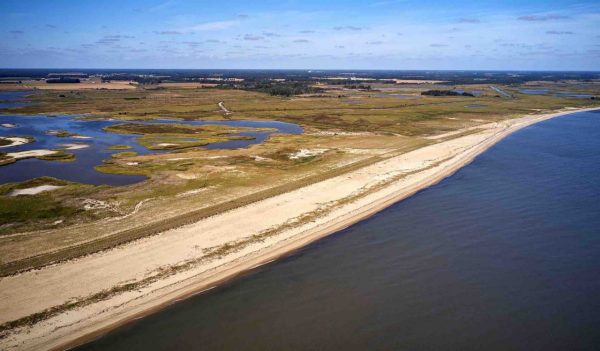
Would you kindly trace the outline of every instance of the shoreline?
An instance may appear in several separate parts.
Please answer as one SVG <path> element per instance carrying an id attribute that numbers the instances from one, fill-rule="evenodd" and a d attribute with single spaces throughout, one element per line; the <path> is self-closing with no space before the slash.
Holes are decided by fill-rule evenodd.
<path id="1" fill-rule="evenodd" d="M 120 326 L 153 313 L 175 302 L 204 292 L 281 257 L 286 256 L 319 239 L 337 232 L 365 219 L 382 210 L 450 176 L 507 136 L 523 128 L 545 120 L 578 112 L 597 110 L 598 108 L 564 110 L 541 115 L 530 115 L 515 119 L 498 122 L 489 129 L 428 146 L 408 153 L 414 155 L 413 159 L 399 155 L 396 160 L 379 162 L 373 166 L 366 166 L 371 170 L 383 169 L 421 160 L 414 173 L 399 171 L 400 181 L 390 177 L 390 183 L 370 193 L 363 194 L 354 201 L 333 208 L 331 212 L 313 223 L 302 224 L 297 228 L 287 229 L 273 238 L 267 238 L 259 245 L 226 256 L 223 260 L 202 266 L 199 270 L 184 271 L 163 279 L 158 286 L 145 287 L 133 293 L 128 292 L 82 308 L 87 311 L 68 311 L 33 326 L 23 328 L 0 341 L 6 348 L 45 349 L 66 349 L 88 342 Z M 40 272 L 54 269 L 58 266 L 75 266 L 81 261 L 80 270 L 85 269 L 85 258 L 47 268 L 41 268 Z M 427 164 L 423 158 L 428 155 L 424 149 L 437 151 L 438 163 Z M 373 174 L 362 169 L 351 173 L 358 179 L 376 178 Z M 115 252 L 126 251 L 118 248 L 95 256 L 118 256 Z M 184 228 L 194 234 L 198 232 L 197 223 Z M 304 195 L 301 187 L 293 195 L 279 196 L 291 198 Z M 148 247 L 152 244 L 153 238 L 143 240 Z M 241 208 L 234 213 L 244 213 L 245 208 Z M 260 202 L 276 201 L 270 198 Z M 17 277 L 29 275 L 24 272 Z M 24 282 L 32 282 L 23 277 Z M 247 208 L 245 212 L 251 213 Z"/>

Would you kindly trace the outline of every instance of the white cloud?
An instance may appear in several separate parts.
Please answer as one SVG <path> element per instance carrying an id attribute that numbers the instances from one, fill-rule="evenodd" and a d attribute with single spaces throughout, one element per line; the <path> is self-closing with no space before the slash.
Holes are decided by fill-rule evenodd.
<path id="1" fill-rule="evenodd" d="M 237 26 L 240 22 L 231 20 L 229 21 L 221 21 L 207 22 L 195 25 L 186 29 L 189 31 L 216 31 L 228 29 L 232 27 Z"/>

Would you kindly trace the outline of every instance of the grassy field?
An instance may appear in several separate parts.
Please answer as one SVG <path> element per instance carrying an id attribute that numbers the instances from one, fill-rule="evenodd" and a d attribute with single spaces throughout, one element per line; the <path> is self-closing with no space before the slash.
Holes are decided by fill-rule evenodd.
<path id="1" fill-rule="evenodd" d="M 0 185 L 0 245 L 0 273 L 5 274 L 96 251 L 179 225 L 192 222 L 209 215 L 294 189 L 437 141 L 426 137 L 529 114 L 566 107 L 600 106 L 597 100 L 519 94 L 518 87 L 504 86 L 499 87 L 511 93 L 513 98 L 500 97 L 486 85 L 457 86 L 451 88 L 481 91 L 481 96 L 472 97 L 458 96 L 436 97 L 419 95 L 424 90 L 450 88 L 431 84 L 405 85 L 382 84 L 373 86 L 371 91 L 326 87 L 326 93 L 315 96 L 276 97 L 261 93 L 200 87 L 169 85 L 150 89 L 35 91 L 30 98 L 35 104 L 20 108 L 6 109 L 3 113 L 22 114 L 82 114 L 84 118 L 117 118 L 125 123 L 112 126 L 110 132 L 139 133 L 138 143 L 150 149 L 169 149 L 168 153 L 140 155 L 128 151 L 128 145 L 112 145 L 111 149 L 123 151 L 106 160 L 97 170 L 109 173 L 146 175 L 149 180 L 129 186 L 115 187 L 70 184 L 57 190 L 33 195 L 11 197 L 6 195 L 11 189 L 29 187 L 30 183 Z M 240 131 L 238 127 L 192 126 L 177 124 L 147 126 L 134 121 L 154 118 L 258 120 L 277 120 L 299 124 L 306 132 L 299 135 L 274 135 L 265 142 L 245 149 L 227 150 L 210 150 L 197 147 L 208 142 L 220 141 L 224 134 Z M 600 84 L 574 85 L 568 82 L 538 84 L 532 85 L 599 95 Z M 217 105 L 222 100 L 231 114 L 225 115 Z M 49 184 L 57 180 L 41 179 L 38 183 Z"/>

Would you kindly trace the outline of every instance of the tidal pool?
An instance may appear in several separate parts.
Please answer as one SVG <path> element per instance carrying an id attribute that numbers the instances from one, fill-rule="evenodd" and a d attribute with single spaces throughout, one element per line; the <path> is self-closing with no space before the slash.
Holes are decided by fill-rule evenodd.
<path id="1" fill-rule="evenodd" d="M 19 182 L 42 176 L 49 176 L 70 181 L 98 185 L 126 185 L 142 181 L 146 177 L 138 175 L 129 175 L 107 174 L 96 171 L 94 167 L 102 164 L 103 160 L 110 159 L 112 154 L 124 151 L 122 150 L 107 150 L 109 146 L 122 144 L 132 146 L 128 151 L 134 151 L 141 155 L 166 151 L 149 150 L 135 142 L 139 135 L 133 134 L 121 134 L 106 132 L 103 128 L 117 124 L 128 123 L 121 120 L 88 120 L 80 119 L 75 116 L 32 116 L 0 115 L 0 125 L 14 125 L 14 127 L 0 127 L 0 136 L 29 136 L 35 138 L 33 142 L 21 145 L 1 148 L 0 151 L 8 153 L 42 149 L 64 149 L 66 144 L 85 144 L 89 147 L 66 150 L 76 155 L 76 160 L 72 162 L 57 162 L 40 160 L 35 158 L 23 159 L 11 164 L 0 167 L 0 184 L 10 182 Z M 241 120 L 235 121 L 184 121 L 172 119 L 160 119 L 149 121 L 138 121 L 132 122 L 147 124 L 168 123 L 192 125 L 220 125 L 255 128 L 268 128 L 272 130 L 245 131 L 231 135 L 252 137 L 252 140 L 232 140 L 224 142 L 209 144 L 203 147 L 210 149 L 229 149 L 242 148 L 264 142 L 272 133 L 299 134 L 304 131 L 300 126 L 286 122 Z M 63 130 L 75 135 L 68 137 L 49 136 L 48 131 L 57 131 Z"/>
<path id="2" fill-rule="evenodd" d="M 14 92 L 0 92 L 0 109 L 26 106 L 32 104 L 21 100 L 25 100 L 27 95 L 31 94 L 31 91 L 16 91 Z"/>

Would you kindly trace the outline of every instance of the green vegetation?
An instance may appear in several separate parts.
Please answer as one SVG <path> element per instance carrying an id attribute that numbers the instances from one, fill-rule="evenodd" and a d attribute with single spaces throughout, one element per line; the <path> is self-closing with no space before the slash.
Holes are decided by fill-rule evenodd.
<path id="1" fill-rule="evenodd" d="M 242 89 L 267 93 L 274 96 L 286 96 L 288 97 L 293 95 L 308 94 L 314 94 L 321 93 L 324 91 L 323 89 L 314 87 L 308 83 L 302 82 L 283 82 L 261 81 L 262 82 L 248 84 L 243 86 Z"/>
<path id="2" fill-rule="evenodd" d="M 37 91 L 34 104 L 24 107 L 17 113 L 86 114 L 86 119 L 111 117 L 124 122 L 108 127 L 106 131 L 138 135 L 137 142 L 150 149 L 172 151 L 142 155 L 117 153 L 95 169 L 107 173 L 145 175 L 149 180 L 131 186 L 115 187 L 69 186 L 44 194 L 57 207 L 71 210 L 50 215 L 57 217 L 32 216 L 32 220 L 26 223 L 15 222 L 2 225 L 0 233 L 13 233 L 25 230 L 49 229 L 53 242 L 45 241 L 36 233 L 11 240 L 0 241 L 1 273 L 13 272 L 67 259 L 111 247 L 176 226 L 196 221 L 207 216 L 303 186 L 433 142 L 423 137 L 468 128 L 533 113 L 540 113 L 566 107 L 600 106 L 597 100 L 515 94 L 513 99 L 501 98 L 487 85 L 452 86 L 435 84 L 399 85 L 368 82 L 371 91 L 357 84 L 354 90 L 342 84 L 321 83 L 318 95 L 272 94 L 268 89 L 286 86 L 277 81 L 265 85 L 255 84 L 249 90 L 208 88 L 140 87 L 136 90 L 118 91 L 103 90 L 68 92 Z M 273 135 L 264 143 L 240 150 L 208 150 L 197 146 L 240 138 L 231 135 L 248 129 L 216 125 L 191 126 L 178 123 L 140 123 L 135 121 L 169 118 L 188 120 L 224 119 L 217 104 L 225 100 L 227 108 L 234 112 L 225 118 L 251 120 L 279 120 L 298 124 L 306 130 L 303 135 Z M 99 225 L 89 223 L 92 219 L 131 213 L 138 204 L 148 200 L 130 221 L 115 221 Z M 81 211 L 84 197 L 119 205 L 113 210 Z M 419 95 L 428 90 L 446 90 L 482 91 L 482 96 L 447 96 Z M 599 95 L 600 84 L 591 84 L 576 88 L 561 85 L 559 89 Z M 289 157 L 302 149 L 321 149 L 329 151 L 295 159 Z M 112 145 L 109 150 L 130 150 L 128 145 Z M 518 86 L 498 86 L 503 90 L 515 92 Z M 85 231 L 68 225 L 85 222 Z M 65 220 L 58 230 L 52 223 L 57 220 Z M 61 249 L 64 242 L 73 243 L 66 251 Z M 465 108 L 467 104 L 485 105 L 480 108 Z M 396 95 L 411 96 L 415 98 L 400 98 Z M 51 255 L 37 255 L 51 250 Z M 463 136 L 466 131 L 449 137 Z M 28 211 L 22 205 L 18 211 Z M 203 195 L 193 194 L 200 189 Z M 555 83 L 538 83 L 544 86 Z"/>
<path id="3" fill-rule="evenodd" d="M 48 133 L 46 134 L 54 135 L 57 137 L 65 138 L 68 137 L 78 136 L 78 134 L 69 132 L 65 130 L 51 130 L 46 132 Z"/>
<path id="4" fill-rule="evenodd" d="M 35 195 L 19 196 L 4 196 L 13 190 L 20 189 L 25 189 L 45 185 L 54 185 L 65 186 L 74 184 L 51 177 L 40 177 L 20 183 L 9 183 L 0 185 L 0 234 L 10 229 L 20 229 L 29 228 L 31 224 L 35 223 L 39 221 L 47 222 L 56 218 L 65 217 L 71 218 L 80 211 L 74 207 L 64 205 L 50 194 L 46 193 L 40 193 Z"/>
<path id="5" fill-rule="evenodd" d="M 18 231 L 30 231 L 38 229 L 42 226 L 46 228 L 59 228 L 79 222 L 83 222 L 103 217 L 107 214 L 106 210 L 90 211 L 83 209 L 79 197 L 90 198 L 104 187 L 98 187 L 70 182 L 50 177 L 40 177 L 18 183 L 7 183 L 0 185 L 0 236 Z M 54 185 L 59 186 L 63 188 L 31 195 L 7 196 L 11 191 L 36 187 L 44 185 Z"/>
<path id="6" fill-rule="evenodd" d="M 56 150 L 59 152 L 52 154 L 35 157 L 40 160 L 53 161 L 66 162 L 70 162 L 75 160 L 75 156 L 73 153 L 69 153 L 62 150 Z"/>
<path id="7" fill-rule="evenodd" d="M 0 226 L 11 224 L 12 225 L 39 220 L 45 220 L 58 217 L 69 217 L 77 213 L 78 209 L 71 207 L 62 206 L 58 201 L 53 200 L 51 195 L 40 193 L 40 194 L 25 196 L 0 196 Z"/>
<path id="8" fill-rule="evenodd" d="M 23 189 L 45 185 L 53 185 L 64 186 L 74 184 L 74 183 L 58 179 L 53 177 L 49 177 L 45 176 L 46 177 L 40 177 L 29 180 L 19 183 L 6 183 L 0 185 L 0 195 L 3 195 L 15 189 Z"/>
<path id="9" fill-rule="evenodd" d="M 132 157 L 137 155 L 137 152 L 121 152 L 110 155 L 114 158 L 119 158 Z"/>
<path id="10" fill-rule="evenodd" d="M 110 126 L 104 128 L 105 131 L 114 133 L 129 134 L 198 134 L 206 131 L 200 126 L 193 126 L 182 124 L 153 124 L 131 123 L 127 123 L 123 124 L 118 124 Z"/>
<path id="11" fill-rule="evenodd" d="M 420 93 L 422 94 L 420 95 L 433 96 L 464 96 L 473 97 L 475 96 L 471 93 L 467 92 L 461 92 L 450 90 L 428 90 Z"/>
<path id="12" fill-rule="evenodd" d="M 132 147 L 128 145 L 124 145 L 120 144 L 118 145 L 113 145 L 106 148 L 109 150 L 127 150 L 132 149 Z"/>
<path id="13" fill-rule="evenodd" d="M 57 83 L 80 83 L 80 79 L 75 78 L 61 77 L 59 78 L 54 78 L 46 79 L 46 83 L 50 84 Z"/>
<path id="14" fill-rule="evenodd" d="M 11 145 L 12 143 L 13 142 L 7 139 L 1 138 L 0 139 L 0 146 L 2 146 Z"/>
<path id="15" fill-rule="evenodd" d="M 228 141 L 229 140 L 250 140 L 254 138 L 250 137 L 230 135 L 245 130 L 253 130 L 250 128 L 232 127 L 223 125 L 206 125 L 198 126 L 182 124 L 154 124 L 132 123 L 126 123 L 105 127 L 104 130 L 112 133 L 135 134 L 141 134 L 136 141 L 141 145 L 151 150 L 166 150 L 181 149 L 206 145 L 211 143 Z"/>

